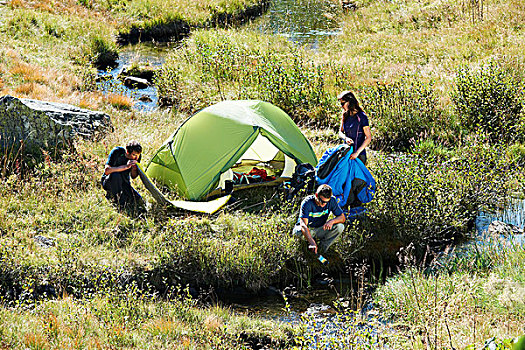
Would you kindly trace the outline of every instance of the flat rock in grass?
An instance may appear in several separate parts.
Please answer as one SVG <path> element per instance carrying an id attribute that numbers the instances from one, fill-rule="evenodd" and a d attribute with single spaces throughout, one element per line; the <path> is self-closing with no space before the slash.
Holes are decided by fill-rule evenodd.
<path id="1" fill-rule="evenodd" d="M 524 230 L 514 225 L 510 224 L 500 221 L 493 221 L 489 226 L 487 230 L 489 234 L 495 234 L 512 235 L 523 234 Z"/>
<path id="2" fill-rule="evenodd" d="M 34 237 L 34 239 L 35 243 L 44 248 L 49 248 L 55 246 L 55 242 L 54 239 L 39 235 L 38 235 Z"/>
<path id="3" fill-rule="evenodd" d="M 122 70 L 121 77 L 133 77 L 147 80 L 147 81 L 152 84 L 156 69 L 156 68 L 148 64 L 141 64 L 137 65 L 135 64 L 131 64 L 126 66 Z"/>
<path id="4" fill-rule="evenodd" d="M 41 149 L 62 149 L 70 147 L 76 137 L 95 140 L 112 130 L 110 118 L 106 113 L 84 109 L 72 105 L 21 98 L 5 95 L 0 98 L 0 147 L 9 147 L 13 145 L 19 145 L 22 141 L 27 152 L 38 153 Z"/>
<path id="5" fill-rule="evenodd" d="M 124 78 L 123 76 L 123 82 L 125 86 L 129 88 L 144 89 L 148 87 L 149 86 L 149 82 L 147 80 L 139 78 L 129 76 L 125 76 Z"/>

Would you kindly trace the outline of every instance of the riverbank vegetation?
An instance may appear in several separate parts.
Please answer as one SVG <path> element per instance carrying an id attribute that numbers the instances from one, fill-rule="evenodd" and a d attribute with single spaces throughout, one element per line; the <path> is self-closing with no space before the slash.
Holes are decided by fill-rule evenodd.
<path id="1" fill-rule="evenodd" d="M 439 255 L 440 250 L 472 235 L 478 211 L 502 207 L 508 193 L 524 196 L 525 134 L 523 55 L 525 9 L 519 1 L 489 0 L 484 8 L 473 7 L 474 2 L 439 1 L 430 3 L 362 1 L 354 11 L 341 13 L 342 35 L 323 43 L 317 51 L 245 28 L 204 30 L 222 14 L 236 15 L 262 1 L 175 1 L 169 6 L 157 1 L 13 1 L 0 6 L 0 89 L 3 94 L 69 103 L 108 112 L 116 130 L 99 142 L 79 141 L 75 150 L 59 159 L 44 154 L 44 161 L 32 169 L 25 168 L 21 153 L 3 150 L 0 163 L 0 347 L 13 348 L 121 347 L 150 348 L 255 348 L 258 341 L 275 348 L 307 345 L 313 338 L 293 333 L 287 325 L 248 318 L 206 304 L 203 297 L 237 289 L 252 293 L 293 285 L 306 290 L 320 271 L 356 278 L 350 266 L 361 260 L 380 265 L 366 282 L 361 274 L 361 290 L 378 287 L 371 300 L 393 323 L 384 324 L 384 338 L 356 326 L 355 348 L 388 343 L 391 348 L 464 348 L 471 344 L 478 347 L 490 338 L 507 339 L 524 333 L 524 247 L 492 236 L 490 243 L 471 247 L 464 255 Z M 342 89 L 355 91 L 372 123 L 373 140 L 369 166 L 378 183 L 377 197 L 368 206 L 368 215 L 347 226 L 341 240 L 327 256 L 332 263 L 325 269 L 290 234 L 301 198 L 286 203 L 278 191 L 239 194 L 238 201 L 215 216 L 198 216 L 153 206 L 147 215 L 139 220 L 117 212 L 105 199 L 98 182 L 106 156 L 113 147 L 135 138 L 143 144 L 145 161 L 189 114 L 222 99 L 264 99 L 286 110 L 310 139 L 318 156 L 337 143 L 335 132 L 339 122 L 339 109 L 334 96 Z M 168 109 L 147 113 L 133 110 L 128 96 L 105 96 L 96 90 L 96 68 L 114 60 L 118 52 L 117 36 L 133 28 L 161 28 L 172 20 L 190 24 L 193 34 L 175 46 L 155 78 L 160 100 Z M 399 251 L 403 259 L 400 274 L 390 275 Z M 138 190 L 153 202 L 139 183 Z M 176 288 L 189 285 L 187 292 Z"/>
<path id="2" fill-rule="evenodd" d="M 487 235 L 483 240 L 461 252 L 448 251 L 435 257 L 428 256 L 432 260 L 429 267 L 423 267 L 414 262 L 410 249 L 404 252 L 402 259 L 406 270 L 390 279 L 375 292 L 374 300 L 385 314 L 393 316 L 396 327 L 405 328 L 402 336 L 394 339 L 401 348 L 421 349 L 426 348 L 454 348 L 458 349 L 473 348 L 472 344 L 489 343 L 491 338 L 495 338 L 494 345 L 514 336 L 523 334 L 523 320 L 525 316 L 525 288 L 522 283 L 525 273 L 522 262 L 525 256 L 522 242 L 514 242 L 507 237 Z"/>

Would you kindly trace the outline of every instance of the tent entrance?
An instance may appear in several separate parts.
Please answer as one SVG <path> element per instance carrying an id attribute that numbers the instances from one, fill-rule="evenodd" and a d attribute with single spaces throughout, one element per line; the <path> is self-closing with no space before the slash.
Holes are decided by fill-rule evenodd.
<path id="1" fill-rule="evenodd" d="M 221 174 L 218 186 L 210 195 L 215 195 L 225 190 L 226 186 L 226 181 L 232 181 L 234 186 L 234 190 L 250 188 L 257 186 L 269 186 L 281 183 L 287 178 L 291 178 L 296 165 L 295 161 L 286 155 L 269 141 L 267 138 L 259 134 L 256 139 L 250 147 L 231 168 Z M 261 169 L 266 172 L 267 178 L 262 177 L 260 178 L 256 175 L 250 175 L 254 168 Z"/>

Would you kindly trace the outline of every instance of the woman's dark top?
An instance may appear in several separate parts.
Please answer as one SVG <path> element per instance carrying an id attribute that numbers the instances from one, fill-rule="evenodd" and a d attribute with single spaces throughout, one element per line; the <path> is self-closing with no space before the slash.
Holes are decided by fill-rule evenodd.
<path id="1" fill-rule="evenodd" d="M 362 145 L 365 139 L 365 135 L 363 129 L 364 127 L 369 126 L 368 118 L 364 112 L 358 112 L 356 115 L 348 117 L 343 124 L 343 129 L 345 136 L 353 140 L 354 142 L 354 152 Z M 362 154 L 366 156 L 366 150 L 363 150 Z"/>

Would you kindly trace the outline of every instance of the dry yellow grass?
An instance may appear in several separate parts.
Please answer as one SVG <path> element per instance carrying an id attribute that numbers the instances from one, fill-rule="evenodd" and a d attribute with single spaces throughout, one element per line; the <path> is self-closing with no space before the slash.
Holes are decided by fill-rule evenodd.
<path id="1" fill-rule="evenodd" d="M 98 93 L 84 93 L 79 98 L 77 103 L 76 101 L 76 105 L 81 108 L 90 109 L 96 109 L 100 108 L 99 105 L 98 101 L 100 100 L 100 94 Z"/>
<path id="2" fill-rule="evenodd" d="M 203 323 L 205 328 L 210 331 L 215 332 L 219 332 L 223 325 L 222 322 L 217 316 L 212 314 L 212 315 L 207 316 Z"/>
<path id="3" fill-rule="evenodd" d="M 24 338 L 24 345 L 25 345 L 32 349 L 45 349 L 49 347 L 49 343 L 47 341 L 45 337 L 42 333 L 27 333 Z"/>
<path id="4" fill-rule="evenodd" d="M 105 102 L 109 103 L 110 104 L 114 107 L 120 109 L 130 109 L 133 105 L 133 101 L 130 97 L 119 94 L 111 93 L 104 97 Z"/>
<path id="5" fill-rule="evenodd" d="M 54 7 L 55 5 L 48 0 L 41 0 L 36 3 L 34 7 L 39 10 L 52 13 L 55 13 Z"/>
<path id="6" fill-rule="evenodd" d="M 19 75 L 24 81 L 29 82 L 42 83 L 46 83 L 48 79 L 47 79 L 42 71 L 39 67 L 19 61 L 20 62 L 14 62 L 13 66 L 8 71 L 13 75 Z"/>
<path id="7" fill-rule="evenodd" d="M 25 83 L 17 86 L 14 90 L 14 95 L 21 97 L 25 97 L 35 99 L 45 99 L 49 100 L 52 99 L 53 94 L 51 90 L 46 86 L 38 83 L 32 82 L 28 82 L 30 83 Z"/>
<path id="8" fill-rule="evenodd" d="M 12 7 L 23 7 L 24 5 L 24 1 L 20 0 L 11 0 L 7 3 Z"/>

